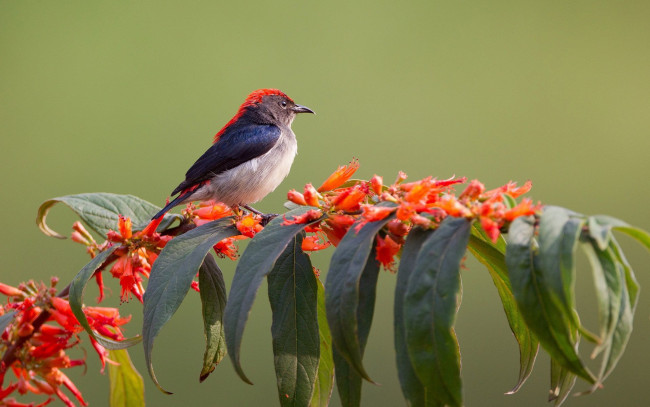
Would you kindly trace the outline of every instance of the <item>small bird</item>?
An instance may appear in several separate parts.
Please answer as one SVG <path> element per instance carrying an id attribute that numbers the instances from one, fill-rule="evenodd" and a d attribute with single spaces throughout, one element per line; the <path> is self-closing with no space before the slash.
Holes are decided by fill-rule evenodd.
<path id="1" fill-rule="evenodd" d="M 276 89 L 259 89 L 249 95 L 231 120 L 216 134 L 212 145 L 190 168 L 186 173 L 185 178 L 172 192 L 172 196 L 179 194 L 151 219 L 156 220 L 173 207 L 189 202 L 211 200 L 219 201 L 236 209 L 240 206 L 260 215 L 267 216 L 249 206 L 263 198 L 277 187 L 288 174 L 297 151 L 297 140 L 290 126 L 298 113 L 314 113 L 311 109 L 297 104 L 284 93 Z"/>

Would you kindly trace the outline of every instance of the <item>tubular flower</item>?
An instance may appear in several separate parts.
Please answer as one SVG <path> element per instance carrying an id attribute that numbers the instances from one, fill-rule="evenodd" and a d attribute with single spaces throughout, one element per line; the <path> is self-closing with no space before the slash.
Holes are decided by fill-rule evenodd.
<path id="1" fill-rule="evenodd" d="M 241 219 L 236 222 L 236 226 L 240 233 L 244 236 L 251 238 L 257 233 L 263 229 L 263 227 L 260 223 L 261 221 L 261 217 L 256 215 L 248 214 L 240 218 Z"/>
<path id="2" fill-rule="evenodd" d="M 337 170 L 332 173 L 318 189 L 318 192 L 330 191 L 335 189 L 339 187 L 349 180 L 359 167 L 360 165 L 357 159 L 353 159 L 348 165 L 344 166 L 339 166 Z"/>
<path id="3" fill-rule="evenodd" d="M 183 215 L 192 221 L 196 226 L 200 226 L 209 222 L 229 216 L 233 215 L 232 209 L 227 205 L 220 202 L 209 201 L 199 202 L 198 207 L 195 204 L 191 203 L 183 210 Z"/>
<path id="4" fill-rule="evenodd" d="M 327 248 L 332 244 L 328 241 L 323 239 L 318 235 L 312 235 L 305 237 L 303 241 L 301 246 L 303 251 L 315 251 L 322 250 Z"/>
<path id="5" fill-rule="evenodd" d="M 377 237 L 376 254 L 376 260 L 380 262 L 385 269 L 390 271 L 394 271 L 394 259 L 397 254 L 401 248 L 401 245 L 397 243 L 389 236 L 382 237 L 378 235 Z"/>
<path id="6" fill-rule="evenodd" d="M 50 287 L 30 281 L 14 289 L 22 291 L 22 296 L 11 295 L 7 305 L 0 307 L 0 315 L 4 309 L 13 309 L 16 313 L 14 319 L 5 327 L 0 336 L 0 353 L 4 355 L 12 344 L 16 344 L 19 338 L 23 341 L 21 346 L 12 350 L 13 358 L 7 359 L 8 365 L 0 365 L 0 406 L 33 406 L 33 404 L 21 404 L 9 396 L 16 391 L 20 394 L 32 393 L 47 396 L 47 400 L 38 405 L 42 407 L 58 397 L 66 406 L 75 407 L 75 402 L 64 392 L 64 388 L 71 393 L 81 407 L 87 405 L 81 393 L 62 370 L 86 364 L 84 359 L 73 360 L 66 354 L 66 350 L 75 346 L 81 342 L 79 334 L 83 329 L 76 319 L 67 300 L 55 296 L 55 285 L 58 279 L 52 279 Z M 121 318 L 117 309 L 109 308 L 88 307 L 83 309 L 92 328 L 102 334 L 116 340 L 123 339 L 121 328 L 131 318 Z M 99 355 L 103 368 L 108 352 L 94 341 L 90 341 Z M 10 380 L 6 373 L 12 371 L 15 381 L 5 383 L 5 379 Z M 47 316 L 44 321 L 42 315 Z"/>
<path id="7" fill-rule="evenodd" d="M 436 228 L 446 216 L 460 217 L 479 222 L 491 240 L 496 241 L 502 228 L 517 217 L 534 214 L 541 209 L 541 205 L 534 205 L 530 199 L 524 199 L 512 208 L 506 207 L 504 195 L 516 198 L 530 190 L 532 185 L 529 181 L 519 187 L 512 181 L 500 187 L 486 192 L 483 183 L 473 179 L 458 196 L 454 190 L 456 184 L 466 183 L 468 179 L 453 177 L 441 180 L 431 177 L 406 183 L 406 174 L 400 171 L 395 182 L 389 186 L 384 186 L 382 177 L 375 175 L 368 181 L 358 181 L 352 186 L 346 183 L 359 166 L 356 160 L 346 167 L 339 167 L 318 190 L 321 194 L 317 195 L 310 183 L 305 186 L 304 195 L 292 190 L 288 195 L 289 200 L 299 205 L 318 205 L 321 211 L 311 211 L 291 220 L 285 219 L 283 225 L 304 224 L 320 219 L 318 226 L 332 245 L 337 246 L 353 225 L 356 233 L 368 222 L 379 221 L 392 217 L 384 227 L 377 245 L 378 256 L 385 268 L 390 269 L 394 258 L 398 253 L 406 235 L 415 226 L 426 229 Z M 304 244 L 305 248 L 320 245 L 320 241 L 315 237 L 309 237 Z"/>

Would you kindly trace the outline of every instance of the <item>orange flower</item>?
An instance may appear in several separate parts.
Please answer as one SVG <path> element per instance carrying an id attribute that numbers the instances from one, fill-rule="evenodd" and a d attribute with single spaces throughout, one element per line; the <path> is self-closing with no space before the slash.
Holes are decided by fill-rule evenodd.
<path id="1" fill-rule="evenodd" d="M 381 206 L 369 205 L 361 205 L 362 212 L 361 216 L 368 222 L 372 222 L 382 220 L 384 219 L 396 210 L 398 208 L 392 207 Z"/>
<path id="2" fill-rule="evenodd" d="M 482 216 L 480 218 L 481 225 L 484 230 L 493 243 L 496 243 L 500 233 L 498 223 L 488 217 Z"/>
<path id="3" fill-rule="evenodd" d="M 470 199 L 478 199 L 481 194 L 485 191 L 485 185 L 476 179 L 471 181 L 464 191 L 463 191 L 459 197 L 459 199 L 469 198 Z"/>
<path id="4" fill-rule="evenodd" d="M 322 210 L 315 210 L 311 209 L 313 210 L 309 210 L 302 215 L 295 216 L 292 220 L 287 219 L 284 216 L 284 221 L 281 225 L 286 226 L 296 224 L 304 224 L 309 223 L 318 219 L 322 216 Z"/>
<path id="5" fill-rule="evenodd" d="M 508 221 L 511 221 L 518 217 L 523 216 L 534 215 L 537 211 L 541 209 L 541 205 L 533 205 L 531 198 L 524 198 L 519 204 L 514 207 L 510 209 L 505 211 L 503 218 Z"/>
<path id="6" fill-rule="evenodd" d="M 382 193 L 383 187 L 383 179 L 382 177 L 375 174 L 371 179 L 370 182 L 372 189 L 375 194 L 379 195 Z"/>
<path id="7" fill-rule="evenodd" d="M 305 185 L 303 195 L 304 195 L 304 199 L 307 205 L 312 206 L 319 207 L 319 195 L 318 193 L 311 183 L 309 183 Z"/>
<path id="8" fill-rule="evenodd" d="M 304 238 L 301 246 L 303 251 L 316 251 L 325 249 L 330 246 L 331 243 L 327 241 L 322 241 L 318 235 L 311 235 Z"/>
<path id="9" fill-rule="evenodd" d="M 485 192 L 482 197 L 488 198 L 493 196 L 497 194 L 507 194 L 514 198 L 516 198 L 530 191 L 532 187 L 532 183 L 530 180 L 520 187 L 516 187 L 517 183 L 511 181 L 501 187 Z"/>
<path id="10" fill-rule="evenodd" d="M 293 189 L 288 192 L 287 197 L 288 200 L 298 205 L 302 205 L 303 206 L 307 205 L 307 203 L 303 194 L 299 192 L 298 192 L 294 189 Z"/>
<path id="11" fill-rule="evenodd" d="M 369 191 L 368 186 L 364 184 L 358 184 L 353 187 L 346 190 L 338 196 L 331 201 L 333 205 L 335 210 L 341 210 L 351 212 L 356 211 L 360 209 L 360 204 L 366 197 Z"/>
<path id="12" fill-rule="evenodd" d="M 347 166 L 339 166 L 337 170 L 329 176 L 323 184 L 318 188 L 318 192 L 329 191 L 333 190 L 339 187 L 347 181 L 356 171 L 360 165 L 357 159 L 353 159 Z"/>
<path id="13" fill-rule="evenodd" d="M 471 216 L 471 212 L 468 208 L 463 205 L 452 195 L 444 195 L 433 205 L 445 211 L 448 215 L 456 217 L 467 217 Z"/>
<path id="14" fill-rule="evenodd" d="M 389 236 L 387 236 L 384 238 L 378 235 L 377 237 L 376 254 L 376 258 L 384 267 L 386 269 L 393 272 L 394 264 L 394 259 L 395 255 L 400 251 L 401 245 L 397 243 Z"/>
<path id="15" fill-rule="evenodd" d="M 240 233 L 244 236 L 251 238 L 257 233 L 263 229 L 263 227 L 260 223 L 262 218 L 249 213 L 236 222 L 236 226 Z"/>
<path id="16" fill-rule="evenodd" d="M 124 240 L 129 239 L 132 237 L 132 224 L 131 219 L 122 215 L 119 215 L 118 224 L 118 229 L 120 234 Z"/>
<path id="17" fill-rule="evenodd" d="M 339 215 L 335 214 L 328 217 L 321 225 L 321 227 L 327 236 L 329 241 L 335 246 L 337 246 L 350 227 L 355 222 L 355 218 L 350 215 Z"/>
<path id="18" fill-rule="evenodd" d="M 219 242 L 213 246 L 215 253 L 221 258 L 227 257 L 232 260 L 236 259 L 238 255 L 238 249 L 234 243 L 236 240 L 240 240 L 244 238 L 243 236 L 236 236 L 227 238 Z"/>

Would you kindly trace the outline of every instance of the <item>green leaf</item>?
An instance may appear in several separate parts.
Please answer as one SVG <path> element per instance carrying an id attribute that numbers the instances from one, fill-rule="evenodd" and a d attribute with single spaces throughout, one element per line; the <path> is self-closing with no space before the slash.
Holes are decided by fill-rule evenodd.
<path id="1" fill-rule="evenodd" d="M 311 400 L 318 371 L 320 346 L 317 313 L 317 283 L 309 256 L 301 250 L 303 235 L 298 233 L 277 260 L 268 277 L 268 292 L 272 313 L 272 332 L 274 360 L 280 404 L 284 406 L 307 406 Z"/>
<path id="2" fill-rule="evenodd" d="M 354 331 L 358 333 L 359 349 L 360 357 L 362 357 L 365 349 L 373 317 L 376 294 L 376 287 L 379 269 L 379 264 L 375 259 L 376 252 L 373 246 L 358 283 L 359 288 L 358 297 L 358 305 L 356 309 L 356 313 L 358 324 Z M 357 407 L 360 405 L 362 382 L 362 377 L 359 373 L 339 351 L 334 345 L 333 357 L 335 368 L 336 383 L 341 401 L 342 407 Z M 326 310 L 327 308 L 327 298 L 328 292 L 326 287 L 325 293 L 326 295 Z M 330 277 L 328 273 L 328 282 Z"/>
<path id="3" fill-rule="evenodd" d="M 145 406 L 144 393 L 144 385 L 142 377 L 137 371 L 131 361 L 127 350 L 109 350 L 109 359 L 118 363 L 118 365 L 108 364 L 110 386 L 109 407 L 134 407 Z"/>
<path id="4" fill-rule="evenodd" d="M 334 366 L 331 334 L 328 325 L 326 315 L 324 286 L 320 280 L 316 278 L 317 286 L 317 309 L 320 345 L 320 356 L 318 368 L 317 380 L 314 387 L 314 392 L 309 407 L 327 407 L 331 398 L 334 382 Z"/>
<path id="5" fill-rule="evenodd" d="M 108 230 L 116 230 L 120 214 L 130 218 L 134 226 L 134 230 L 140 230 L 149 223 L 151 217 L 162 209 L 136 196 L 107 193 L 86 193 L 84 194 L 70 195 L 54 198 L 43 202 L 39 208 L 36 221 L 41 231 L 48 236 L 64 239 L 66 237 L 51 229 L 46 223 L 46 218 L 50 210 L 56 203 L 61 202 L 69 207 L 92 229 L 105 238 Z M 166 214 L 158 230 L 163 230 L 171 225 L 180 215 Z"/>
<path id="6" fill-rule="evenodd" d="M 565 306 L 558 301 L 552 284 L 547 281 L 547 277 L 540 269 L 534 249 L 534 238 L 535 230 L 533 219 L 529 217 L 521 217 L 514 220 L 510 226 L 508 236 L 508 243 L 506 253 L 506 262 L 514 296 L 520 311 L 524 317 L 526 323 L 552 358 L 566 368 L 582 377 L 591 383 L 595 383 L 595 378 L 586 368 L 574 348 L 575 342 L 572 335 L 572 330 L 575 326 L 572 320 L 568 319 L 565 310 Z M 562 295 L 564 288 L 560 286 Z"/>
<path id="7" fill-rule="evenodd" d="M 244 330 L 256 293 L 265 276 L 270 272 L 277 259 L 293 238 L 297 234 L 310 224 L 299 224 L 283 225 L 284 219 L 289 219 L 303 214 L 309 210 L 316 209 L 312 207 L 302 207 L 285 213 L 283 217 L 276 217 L 260 232 L 253 238 L 244 252 L 237 266 L 231 287 L 229 300 L 226 306 L 224 319 L 227 349 L 235 370 L 242 380 L 249 384 L 253 384 L 246 376 L 241 368 L 240 355 L 240 348 Z"/>
<path id="8" fill-rule="evenodd" d="M 200 382 L 204 381 L 220 362 L 226 354 L 225 337 L 223 326 L 223 312 L 225 308 L 227 300 L 227 294 L 224 279 L 221 271 L 212 255 L 208 253 L 199 269 L 199 284 L 206 345 L 203 362 L 203 366 L 200 375 Z"/>
<path id="9" fill-rule="evenodd" d="M 514 394 L 520 389 L 532 372 L 539 347 L 539 341 L 527 326 L 517 306 L 507 272 L 505 261 L 505 242 L 501 240 L 495 245 L 474 235 L 475 225 L 473 225 L 472 235 L 470 237 L 468 249 L 488 270 L 497 289 L 511 330 L 519 346 L 520 360 L 520 367 L 518 380 L 515 386 L 507 394 Z"/>
<path id="10" fill-rule="evenodd" d="M 146 363 L 151 378 L 160 390 L 167 393 L 159 384 L 156 378 L 151 359 L 154 341 L 161 328 L 173 315 L 180 306 L 190 287 L 192 281 L 208 252 L 216 243 L 226 238 L 240 234 L 232 223 L 233 217 L 227 217 L 205 224 L 176 237 L 167 244 L 153 264 L 148 285 L 144 296 L 143 317 L 143 343 Z"/>
<path id="11" fill-rule="evenodd" d="M 404 320 L 408 350 L 415 372 L 431 396 L 439 403 L 454 406 L 462 406 L 462 387 L 460 375 L 460 356 L 457 339 L 453 328 L 461 297 L 460 264 L 467 248 L 471 224 L 467 219 L 446 217 L 435 232 L 426 239 L 418 255 L 415 266 L 408 282 L 404 304 Z"/>
<path id="12" fill-rule="evenodd" d="M 587 254 L 590 260 L 594 273 L 598 301 L 602 343 L 593 351 L 592 358 L 602 351 L 602 362 L 597 381 L 587 393 L 594 392 L 612 371 L 625 349 L 632 331 L 633 317 L 635 304 L 630 295 L 630 290 L 634 291 L 639 290 L 635 280 L 627 281 L 627 266 L 618 258 L 616 243 L 612 236 L 609 240 L 609 247 L 605 250 L 600 250 L 598 243 L 592 241 L 592 245 L 587 247 Z"/>
<path id="13" fill-rule="evenodd" d="M 554 406 L 560 406 L 567 398 L 575 384 L 577 376 L 566 369 L 554 360 L 551 360 L 551 388 L 549 394 L 549 402 L 554 401 Z"/>
<path id="14" fill-rule="evenodd" d="M 339 244 L 332 257 L 325 285 L 327 318 L 331 331 L 334 345 L 340 353 L 364 379 L 372 382 L 362 364 L 361 325 L 368 322 L 368 330 L 372 317 L 372 310 L 369 321 L 363 320 L 366 316 L 361 314 L 361 296 L 375 290 L 377 270 L 375 270 L 376 263 L 374 251 L 375 237 L 380 230 L 393 216 L 389 216 L 380 221 L 366 223 L 357 233 L 356 228 L 360 223 L 352 225 Z M 368 281 L 369 285 L 365 285 L 364 281 Z"/>
<path id="15" fill-rule="evenodd" d="M 88 282 L 95 272 L 112 254 L 119 246 L 115 245 L 100 253 L 81 269 L 71 282 L 69 292 L 69 303 L 73 313 L 81 325 L 91 337 L 107 349 L 112 350 L 123 349 L 134 345 L 141 341 L 142 337 L 138 336 L 120 341 L 116 341 L 110 338 L 105 337 L 92 330 L 83 311 L 83 293 Z"/>
<path id="16" fill-rule="evenodd" d="M 396 353 L 396 359 L 401 389 L 408 405 L 413 406 L 425 406 L 427 399 L 427 390 L 417 376 L 410 359 L 405 336 L 404 317 L 404 299 L 408 281 L 414 269 L 418 253 L 422 245 L 429 235 L 435 231 L 431 230 L 426 230 L 419 228 L 413 228 L 408 235 L 403 247 L 399 266 L 397 276 L 394 299 L 394 337 Z"/>
<path id="17" fill-rule="evenodd" d="M 574 292 L 575 288 L 575 277 L 574 256 L 581 230 L 586 219 L 570 217 L 573 213 L 561 207 L 546 206 L 540 219 L 538 240 L 539 244 L 538 266 L 550 296 L 555 301 L 561 305 L 561 310 L 566 318 L 576 327 L 580 327 L 575 310 Z"/>
<path id="18" fill-rule="evenodd" d="M 605 250 L 609 244 L 612 229 L 618 230 L 629 235 L 638 241 L 650 250 L 650 234 L 644 230 L 634 227 L 623 221 L 609 216 L 601 215 L 589 217 L 589 232 L 592 238 L 597 242 L 600 249 Z"/>
<path id="19" fill-rule="evenodd" d="M 15 313 L 15 311 L 9 311 L 4 314 L 0 316 L 0 332 L 3 332 L 8 325 L 13 321 Z"/>

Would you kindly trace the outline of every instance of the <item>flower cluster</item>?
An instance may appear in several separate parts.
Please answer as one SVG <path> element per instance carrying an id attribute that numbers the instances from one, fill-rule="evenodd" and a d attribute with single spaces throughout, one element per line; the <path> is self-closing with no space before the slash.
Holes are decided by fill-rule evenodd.
<path id="1" fill-rule="evenodd" d="M 55 286 L 58 279 L 53 278 L 50 287 L 30 281 L 15 287 L 0 283 L 0 292 L 7 297 L 7 303 L 0 306 L 0 316 L 13 312 L 13 319 L 0 333 L 0 354 L 4 355 L 0 367 L 0 406 L 33 406 L 17 402 L 11 395 L 16 392 L 22 395 L 29 393 L 46 395 L 47 399 L 38 406 L 46 405 L 57 396 L 66 406 L 76 406 L 64 392 L 63 387 L 67 388 L 82 406 L 87 405 L 78 389 L 62 370 L 86 364 L 84 359 L 71 359 L 65 351 L 81 343 L 79 334 L 83 329 L 73 314 L 68 301 L 55 295 Z M 103 335 L 116 340 L 123 340 L 121 326 L 128 322 L 130 318 L 121 318 L 117 309 L 93 307 L 85 307 L 84 312 L 91 326 Z M 107 357 L 109 352 L 90 337 L 92 346 L 98 354 L 102 363 L 102 371 L 106 362 L 112 363 Z M 12 372 L 15 380 L 8 380 L 7 372 Z"/>
<path id="2" fill-rule="evenodd" d="M 470 181 L 465 190 L 456 196 L 454 185 L 466 183 L 466 178 L 453 178 L 443 180 L 427 177 L 417 181 L 406 183 L 406 174 L 400 172 L 394 183 L 385 186 L 382 177 L 375 175 L 368 181 L 350 179 L 359 167 L 358 161 L 354 160 L 346 166 L 341 166 L 317 189 L 311 184 L 306 184 L 302 192 L 290 190 L 287 197 L 294 204 L 319 208 L 310 210 L 300 217 L 285 220 L 285 224 L 300 223 L 309 223 L 322 218 L 320 222 L 312 223 L 307 231 L 313 233 L 304 240 L 303 250 L 317 250 L 327 247 L 330 243 L 336 246 L 352 226 L 358 231 L 367 223 L 392 217 L 377 238 L 376 247 L 377 260 L 387 269 L 392 270 L 405 238 L 412 227 L 436 228 L 445 217 L 450 216 L 479 220 L 482 227 L 492 241 L 497 241 L 501 229 L 517 217 L 535 214 L 541 207 L 527 198 L 516 204 L 514 199 L 529 191 L 532 185 L 529 181 L 520 187 L 511 182 L 497 189 L 486 191 L 484 185 L 476 180 Z"/>

